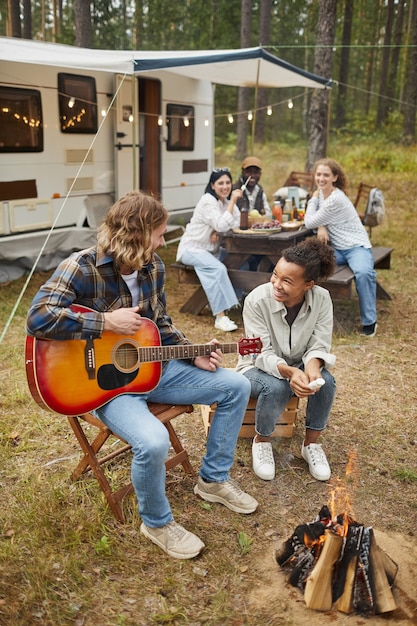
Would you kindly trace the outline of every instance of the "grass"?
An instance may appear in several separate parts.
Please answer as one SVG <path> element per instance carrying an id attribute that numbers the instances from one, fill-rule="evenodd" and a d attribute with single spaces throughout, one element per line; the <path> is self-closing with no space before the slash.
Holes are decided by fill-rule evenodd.
<path id="1" fill-rule="evenodd" d="M 379 278 L 394 300 L 378 302 L 379 330 L 373 341 L 359 338 L 357 300 L 334 305 L 345 332 L 334 335 L 338 392 L 331 418 L 323 440 L 333 471 L 332 485 L 315 482 L 309 475 L 299 453 L 303 428 L 300 420 L 294 438 L 274 442 L 278 478 L 270 482 L 259 481 L 252 473 L 250 441 L 239 439 L 232 476 L 261 502 L 256 515 L 240 516 L 219 506 L 200 502 L 193 493 L 194 480 L 177 467 L 167 475 L 167 490 L 176 520 L 198 534 L 206 543 L 206 551 L 199 559 L 185 562 L 169 559 L 139 534 L 140 520 L 133 495 L 123 503 L 128 522 L 120 526 L 111 515 L 96 481 L 88 476 L 73 484 L 69 476 L 80 454 L 66 419 L 43 411 L 31 399 L 24 373 L 24 318 L 32 297 L 47 275 L 35 274 L 0 347 L 0 512 L 0 625 L 13 626 L 41 625 L 46 626 L 150 626 L 154 624 L 241 626 L 297 624 L 296 602 L 301 602 L 293 590 L 264 602 L 269 585 L 280 577 L 273 556 L 274 546 L 288 537 L 297 524 L 311 520 L 330 497 L 331 487 L 343 486 L 357 520 L 387 533 L 400 533 L 415 545 L 417 438 L 415 433 L 417 393 L 411 380 L 416 368 L 415 337 L 415 312 L 417 303 L 415 237 L 417 231 L 415 150 L 388 145 L 374 146 L 375 161 L 381 169 L 369 169 L 372 150 L 365 142 L 351 147 L 335 142 L 329 154 L 344 163 L 352 181 L 352 197 L 360 180 L 379 186 L 386 194 L 387 220 L 372 232 L 373 244 L 394 247 L 391 271 L 379 271 Z M 175 322 L 195 342 L 206 341 L 214 335 L 212 319 L 208 311 L 197 317 L 178 312 L 193 286 L 179 286 L 168 265 L 175 260 L 175 243 L 161 251 L 167 266 L 168 306 Z M 305 149 L 277 144 L 260 147 L 256 152 L 264 162 L 263 183 L 270 198 L 292 169 L 304 169 Z M 189 452 L 196 469 L 204 452 L 204 431 L 198 407 L 192 415 L 176 419 L 176 427 Z M 0 319 L 3 327 L 25 281 L 21 279 L 0 287 Z M 237 175 L 239 167 L 231 149 L 216 154 L 217 165 L 229 165 Z M 129 462 L 114 467 L 114 480 L 128 476 Z M 323 623 L 323 616 L 308 612 L 311 625 Z M 354 459 L 352 476 L 345 478 L 349 459 Z M 238 310 L 231 313 L 243 330 Z M 233 366 L 234 356 L 228 355 L 224 364 Z M 337 613 L 330 619 L 339 624 Z"/>

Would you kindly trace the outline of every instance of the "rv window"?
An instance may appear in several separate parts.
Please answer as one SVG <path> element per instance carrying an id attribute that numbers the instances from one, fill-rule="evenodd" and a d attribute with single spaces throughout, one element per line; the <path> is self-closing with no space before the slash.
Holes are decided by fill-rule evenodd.
<path id="1" fill-rule="evenodd" d="M 178 150 L 184 151 L 185 150 L 190 151 L 194 150 L 194 107 L 174 104 L 167 104 L 167 111 L 166 120 L 168 131 L 167 150 L 175 151 Z"/>
<path id="2" fill-rule="evenodd" d="M 58 88 L 59 104 L 60 124 L 62 133 L 74 133 L 93 134 L 97 132 L 97 99 L 95 79 L 92 77 L 62 73 L 58 73 Z"/>
<path id="3" fill-rule="evenodd" d="M 0 88 L 0 152 L 38 152 L 43 151 L 43 133 L 41 99 L 40 92 L 36 90 L 13 88 L 2 86 Z"/>

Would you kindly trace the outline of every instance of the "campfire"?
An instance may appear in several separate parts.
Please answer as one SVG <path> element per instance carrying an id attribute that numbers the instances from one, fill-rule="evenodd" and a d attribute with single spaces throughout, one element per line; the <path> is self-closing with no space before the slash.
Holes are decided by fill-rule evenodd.
<path id="1" fill-rule="evenodd" d="M 355 521 L 347 503 L 345 488 L 340 485 L 333 490 L 330 504 L 322 507 L 314 521 L 297 526 L 292 534 L 276 551 L 276 559 L 281 568 L 289 573 L 288 582 L 303 591 L 307 608 L 324 611 L 334 608 L 346 614 L 357 613 L 365 616 L 390 612 L 396 609 L 396 603 L 391 589 L 399 567 L 377 544 L 372 527 L 367 527 Z M 341 492 L 348 511 L 335 516 L 332 510 Z"/>

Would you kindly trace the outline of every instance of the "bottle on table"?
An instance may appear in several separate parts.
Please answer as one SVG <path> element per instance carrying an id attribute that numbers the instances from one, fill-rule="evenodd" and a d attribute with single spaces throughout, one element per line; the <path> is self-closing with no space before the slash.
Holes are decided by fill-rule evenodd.
<path id="1" fill-rule="evenodd" d="M 249 218 L 249 212 L 247 208 L 243 208 L 241 209 L 240 218 L 240 229 L 243 230 L 247 230 L 249 225 L 249 221 L 248 216 Z"/>
<path id="2" fill-rule="evenodd" d="M 272 210 L 272 214 L 275 219 L 281 223 L 282 223 L 282 207 L 280 198 L 277 198 L 274 202 Z"/>
<path id="3" fill-rule="evenodd" d="M 289 221 L 291 221 L 293 218 L 292 204 L 291 199 L 286 199 L 282 218 L 284 222 Z"/>

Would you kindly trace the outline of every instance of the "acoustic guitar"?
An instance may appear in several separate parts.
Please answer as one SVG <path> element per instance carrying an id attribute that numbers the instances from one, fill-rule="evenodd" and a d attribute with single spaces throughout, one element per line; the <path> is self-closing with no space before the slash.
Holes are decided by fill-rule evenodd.
<path id="1" fill-rule="evenodd" d="M 84 340 L 49 340 L 27 336 L 25 350 L 26 373 L 29 387 L 35 401 L 43 408 L 65 415 L 78 415 L 88 412 L 101 406 L 117 396 L 126 393 L 146 393 L 152 391 L 158 385 L 162 371 L 162 362 L 174 359 L 190 359 L 199 356 L 208 356 L 213 350 L 213 344 L 172 345 L 162 346 L 159 331 L 155 323 L 147 318 L 142 318 L 141 328 L 132 336 L 120 335 L 106 330 L 100 338 Z M 217 345 L 226 354 L 238 352 L 242 355 L 261 352 L 262 344 L 260 338 L 242 338 L 236 343 L 227 343 Z M 71 308 L 76 313 L 91 312 L 89 308 L 74 304 Z"/>

